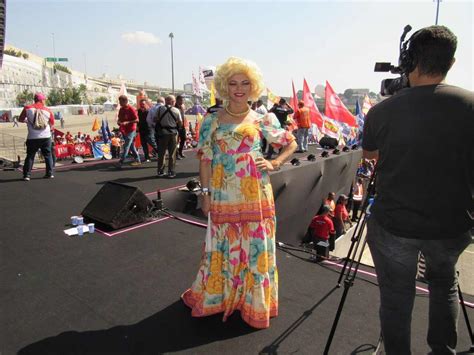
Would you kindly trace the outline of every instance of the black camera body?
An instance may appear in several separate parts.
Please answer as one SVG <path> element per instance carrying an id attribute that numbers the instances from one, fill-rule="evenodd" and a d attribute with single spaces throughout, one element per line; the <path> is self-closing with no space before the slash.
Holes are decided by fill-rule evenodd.
<path id="1" fill-rule="evenodd" d="M 381 80 L 381 90 L 380 92 L 382 96 L 390 96 L 401 90 L 401 89 L 409 87 L 408 74 L 415 69 L 417 62 L 414 52 L 410 48 L 410 44 L 411 42 L 418 32 L 415 32 L 409 39 L 405 41 L 405 37 L 412 28 L 409 24 L 404 29 L 403 33 L 400 39 L 399 54 L 398 66 L 395 66 L 387 62 L 376 62 L 374 70 L 376 72 L 390 72 L 393 74 L 400 74 L 400 77 Z"/>

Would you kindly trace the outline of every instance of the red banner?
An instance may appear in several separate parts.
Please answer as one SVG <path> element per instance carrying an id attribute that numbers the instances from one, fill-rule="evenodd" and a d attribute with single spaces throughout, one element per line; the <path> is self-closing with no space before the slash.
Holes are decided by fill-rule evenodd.
<path id="1" fill-rule="evenodd" d="M 74 145 L 74 154 L 72 155 L 79 156 L 90 156 L 92 155 L 92 151 L 90 145 L 85 143 L 79 143 Z"/>
<path id="2" fill-rule="evenodd" d="M 66 158 L 71 156 L 71 153 L 74 149 L 74 144 L 67 144 L 63 145 L 55 145 L 55 154 L 57 158 L 61 159 Z"/>
<path id="3" fill-rule="evenodd" d="M 90 145 L 86 143 L 80 143 L 76 144 L 55 145 L 55 153 L 56 157 L 60 159 L 67 158 L 73 156 L 91 156 L 92 154 L 92 150 Z"/>

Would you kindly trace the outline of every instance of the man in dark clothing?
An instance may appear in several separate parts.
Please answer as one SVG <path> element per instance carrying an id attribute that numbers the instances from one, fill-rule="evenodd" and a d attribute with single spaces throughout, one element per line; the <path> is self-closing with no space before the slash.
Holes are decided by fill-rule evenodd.
<path id="1" fill-rule="evenodd" d="M 181 160 L 181 159 L 185 158 L 183 152 L 187 136 L 186 128 L 186 124 L 184 99 L 182 95 L 177 95 L 176 100 L 175 106 L 180 112 L 183 123 L 179 128 L 178 126 L 178 135 L 179 143 L 177 153 L 177 160 Z"/>
<path id="2" fill-rule="evenodd" d="M 147 118 L 149 111 L 147 107 L 147 103 L 146 99 L 141 99 L 139 103 L 138 114 L 139 121 L 138 124 L 138 128 L 140 136 L 141 145 L 143 150 L 144 156 L 146 162 L 150 162 L 150 157 L 149 153 L 148 144 L 152 146 L 157 154 L 157 148 L 155 140 L 150 137 L 151 133 L 147 122 Z"/>
<path id="3" fill-rule="evenodd" d="M 287 119 L 289 114 L 293 114 L 294 110 L 287 104 L 285 99 L 281 98 L 278 104 L 276 104 L 271 108 L 269 112 L 274 113 L 280 123 L 281 127 L 285 129 L 287 129 L 288 124 L 287 123 Z M 274 152 L 273 146 L 271 144 L 268 149 L 268 152 L 265 158 L 265 159 L 269 160 L 272 159 L 272 156 Z"/>
<path id="4" fill-rule="evenodd" d="M 165 152 L 168 151 L 168 172 L 167 177 L 172 178 L 176 177 L 175 169 L 175 164 L 177 141 L 178 129 L 182 124 L 180 111 L 174 107 L 176 100 L 173 95 L 170 95 L 165 98 L 165 105 L 159 107 L 156 113 L 155 120 L 155 132 L 158 149 L 158 177 L 162 177 L 166 175 L 164 169 L 164 162 Z"/>
<path id="5" fill-rule="evenodd" d="M 457 320 L 459 312 L 456 265 L 459 256 L 471 241 L 469 231 L 473 224 L 468 211 L 472 207 L 473 175 L 473 165 L 472 134 L 474 130 L 473 93 L 460 88 L 444 84 L 444 80 L 454 61 L 457 39 L 449 29 L 443 26 L 431 26 L 418 31 L 410 38 L 406 62 L 402 62 L 404 72 L 408 77 L 410 88 L 403 89 L 392 97 L 374 106 L 365 119 L 363 148 L 365 159 L 378 159 L 377 170 L 377 193 L 368 224 L 367 239 L 377 272 L 381 298 L 380 317 L 385 349 L 387 354 L 410 354 L 411 317 L 414 301 L 418 253 L 422 252 L 426 259 L 426 277 L 430 292 L 429 323 L 427 341 L 434 354 L 455 354 L 457 338 Z M 432 149 L 447 137 L 451 140 L 447 149 Z M 441 172 L 439 162 L 443 162 Z"/>

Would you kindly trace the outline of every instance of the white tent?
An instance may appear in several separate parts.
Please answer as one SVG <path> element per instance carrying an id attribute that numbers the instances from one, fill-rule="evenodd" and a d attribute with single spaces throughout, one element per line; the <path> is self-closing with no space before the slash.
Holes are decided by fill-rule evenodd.
<path id="1" fill-rule="evenodd" d="M 103 108 L 104 106 L 104 111 L 114 111 L 115 109 L 115 105 L 117 104 L 114 104 L 114 103 L 110 101 L 106 101 L 105 103 L 104 101 Z"/>

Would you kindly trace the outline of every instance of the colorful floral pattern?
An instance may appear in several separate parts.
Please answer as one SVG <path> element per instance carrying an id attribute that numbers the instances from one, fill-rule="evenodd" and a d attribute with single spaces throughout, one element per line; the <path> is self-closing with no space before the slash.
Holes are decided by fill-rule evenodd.
<path id="1" fill-rule="evenodd" d="M 261 137 L 265 137 L 267 141 L 275 146 L 285 146 L 295 139 L 290 132 L 283 130 L 275 116 L 270 114 L 237 124 L 218 124 L 217 114 L 207 116 L 201 125 L 198 158 L 211 162 L 212 169 L 211 186 L 211 252 L 204 252 L 196 279 L 191 288 L 184 293 L 182 297 L 185 303 L 192 308 L 192 315 L 198 317 L 224 312 L 224 322 L 235 310 L 239 310 L 244 321 L 256 328 L 269 328 L 269 319 L 278 314 L 278 275 L 275 259 L 275 216 L 273 194 L 268 174 L 256 168 L 255 159 L 261 156 Z"/>

